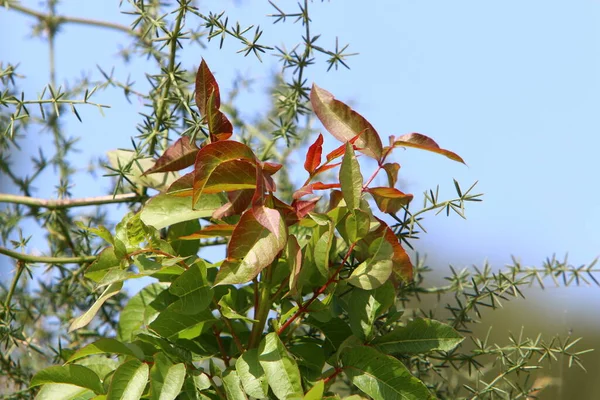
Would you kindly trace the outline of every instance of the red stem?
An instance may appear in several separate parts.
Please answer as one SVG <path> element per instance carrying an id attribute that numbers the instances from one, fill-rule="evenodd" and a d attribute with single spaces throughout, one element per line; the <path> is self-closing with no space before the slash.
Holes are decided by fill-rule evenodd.
<path id="1" fill-rule="evenodd" d="M 308 308 L 320 295 L 324 293 L 331 284 L 336 280 L 339 273 L 345 264 L 356 244 L 357 243 L 353 243 L 349 248 L 338 268 L 336 270 L 326 283 L 317 290 L 310 299 L 300 306 L 297 312 L 289 319 L 278 329 L 277 334 L 280 335 L 286 329 L 301 315 L 306 312 Z"/>

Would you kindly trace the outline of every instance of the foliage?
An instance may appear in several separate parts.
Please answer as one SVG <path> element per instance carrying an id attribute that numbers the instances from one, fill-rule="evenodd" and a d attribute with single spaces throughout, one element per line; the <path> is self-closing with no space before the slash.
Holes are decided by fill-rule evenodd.
<path id="1" fill-rule="evenodd" d="M 291 51 L 261 43 L 261 28 L 230 23 L 225 13 L 203 13 L 190 1 L 129 0 L 132 28 L 100 21 L 85 21 L 56 15 L 56 1 L 49 1 L 47 14 L 4 0 L 4 6 L 35 17 L 51 43 L 62 24 L 74 22 L 127 32 L 133 41 L 121 51 L 124 58 L 149 57 L 161 73 L 146 75 L 152 86 L 147 94 L 101 70 L 104 80 L 95 82 L 85 77 L 65 91 L 52 82 L 35 101 L 17 93 L 15 65 L 2 66 L 2 125 L 0 170 L 23 195 L 0 195 L 8 206 L 0 210 L 2 240 L 24 250 L 30 240 L 19 231 L 25 219 L 34 218 L 48 234 L 48 256 L 35 256 L 0 246 L 0 253 L 15 259 L 15 275 L 5 291 L 2 309 L 0 363 L 8 398 L 187 399 L 223 398 L 332 399 L 522 398 L 528 398 L 541 389 L 529 377 L 534 369 L 564 354 L 571 364 L 582 366 L 576 340 L 511 337 L 509 345 L 498 345 L 481 338 L 464 339 L 485 308 L 494 309 L 510 298 L 522 296 L 521 289 L 551 277 L 567 283 L 595 282 L 596 265 L 577 267 L 552 259 L 542 268 L 526 268 L 517 263 L 501 273 L 489 268 L 451 272 L 448 286 L 428 287 L 424 278 L 428 270 L 419 258 L 414 266 L 404 247 L 413 247 L 425 212 L 450 210 L 464 217 L 464 204 L 480 200 L 473 185 L 464 191 L 455 180 L 456 198 L 441 202 L 437 190 L 425 193 L 423 208 L 411 211 L 413 195 L 397 190 L 400 165 L 390 159 L 396 147 L 410 147 L 433 152 L 464 164 L 463 158 L 415 132 L 383 141 L 371 122 L 315 83 L 310 89 L 305 75 L 317 52 L 325 55 L 329 67 L 346 66 L 346 47 L 326 51 L 310 29 L 309 2 L 305 0 L 290 14 L 272 2 L 274 22 L 300 21 L 305 29 L 301 43 Z M 111 152 L 105 169 L 115 181 L 113 195 L 71 200 L 68 190 L 76 175 L 68 160 L 75 142 L 67 137 L 60 122 L 66 107 L 80 120 L 77 106 L 107 107 L 90 99 L 99 91 L 117 87 L 144 100 L 150 111 L 143 113 L 131 149 Z M 272 87 L 275 102 L 256 124 L 243 120 L 235 104 L 236 91 L 226 101 L 208 64 L 202 59 L 196 72 L 183 70 L 178 60 L 183 45 L 233 38 L 241 43 L 243 55 L 279 54 L 283 71 Z M 32 162 L 33 174 L 22 178 L 14 174 L 8 153 L 19 145 L 31 125 L 47 128 L 52 134 L 55 152 L 50 159 L 41 149 Z M 310 121 L 313 112 L 329 134 L 340 141 L 339 147 L 324 156 L 322 133 L 308 147 L 303 165 L 308 178 L 294 190 L 288 169 L 282 166 L 290 152 L 300 149 L 312 132 Z M 58 201 L 32 198 L 32 185 L 50 165 L 59 171 Z M 449 294 L 446 316 L 414 305 L 426 297 L 439 298 Z M 23 281 L 38 263 L 48 264 L 49 278 L 30 288 Z M 106 219 L 107 205 L 125 202 L 130 209 L 114 227 Z M 155 280 L 128 300 L 123 287 L 127 281 L 149 277 Z M 225 258 L 211 262 L 203 256 L 203 248 L 226 244 Z M 95 214 L 74 213 L 78 206 L 101 205 Z M 379 172 L 387 176 L 388 186 L 372 186 Z M 45 327 L 53 318 L 61 324 L 56 330 Z M 371 175 L 362 175 L 375 162 Z"/>

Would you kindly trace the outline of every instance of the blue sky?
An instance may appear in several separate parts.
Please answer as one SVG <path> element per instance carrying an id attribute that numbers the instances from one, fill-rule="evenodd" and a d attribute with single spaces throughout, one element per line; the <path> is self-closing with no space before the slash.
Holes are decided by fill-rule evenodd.
<path id="1" fill-rule="evenodd" d="M 394 159 L 402 165 L 400 177 L 406 185 L 400 189 L 416 194 L 415 202 L 422 202 L 421 192 L 440 184 L 442 197 L 454 196 L 453 177 L 466 187 L 478 180 L 479 192 L 485 193 L 484 202 L 469 205 L 466 222 L 458 217 L 430 216 L 424 221 L 429 233 L 415 246 L 427 253 L 433 267 L 445 271 L 449 263 L 459 267 L 489 260 L 495 267 L 505 264 L 513 254 L 527 264 L 539 265 L 547 256 L 569 254 L 572 264 L 584 264 L 600 254 L 600 191 L 597 175 L 600 123 L 600 3 L 592 0 L 458 1 L 379 0 L 372 2 L 349 0 L 312 3 L 313 31 L 322 34 L 322 46 L 331 47 L 337 37 L 359 55 L 349 60 L 350 69 L 326 73 L 324 63 L 310 69 L 307 77 L 352 106 L 372 123 L 383 138 L 417 131 L 433 138 L 443 147 L 457 152 L 468 162 L 468 168 L 440 156 L 412 149 L 396 151 Z M 66 126 L 74 136 L 82 136 L 79 153 L 73 162 L 81 172 L 73 196 L 102 195 L 109 184 L 101 179 L 93 182 L 85 172 L 89 160 L 117 147 L 129 148 L 143 105 L 134 98 L 129 105 L 116 90 L 100 94 L 96 100 L 112 105 L 102 118 L 94 108 L 79 108 L 85 123 L 81 124 L 73 117 L 66 117 Z M 115 55 L 123 38 L 122 34 L 71 25 L 65 27 L 57 42 L 58 83 L 87 71 L 97 75 L 96 64 L 108 70 L 115 64 L 116 75 L 124 80 L 129 73 L 143 86 L 148 65 L 139 61 L 125 67 Z M 194 68 L 204 56 L 226 93 L 237 73 L 255 78 L 254 90 L 241 99 L 249 117 L 261 111 L 267 101 L 263 89 L 277 68 L 275 57 L 263 56 L 263 63 L 234 53 L 240 46 L 230 39 L 221 52 L 213 42 L 205 50 L 195 47 L 184 50 L 183 65 Z M 0 10 L 0 37 L 12 39 L 0 41 L 1 60 L 22 63 L 18 71 L 27 76 L 22 88 L 29 97 L 35 97 L 48 81 L 47 45 L 38 39 L 28 40 L 32 19 L 10 11 Z M 211 0 L 200 2 L 203 12 L 227 9 L 231 20 L 244 24 L 261 23 L 264 43 L 294 45 L 301 32 L 301 25 L 273 25 L 264 15 L 273 12 L 266 0 L 231 1 Z M 85 2 L 65 1 L 58 10 L 67 15 L 107 19 L 129 25 L 130 17 L 118 14 L 117 2 Z M 572 304 L 591 297 L 600 298 L 597 289 L 562 290 L 547 299 L 573 300 Z M 49 173 L 37 195 L 52 198 L 57 180 Z M 275 3 L 293 11 L 295 2 L 279 0 Z M 302 161 L 299 155 L 289 161 L 300 167 Z M 23 158 L 19 168 L 27 171 L 27 158 Z M 38 1 L 22 1 L 25 5 L 36 6 Z M 48 134 L 36 140 L 50 143 Z"/>

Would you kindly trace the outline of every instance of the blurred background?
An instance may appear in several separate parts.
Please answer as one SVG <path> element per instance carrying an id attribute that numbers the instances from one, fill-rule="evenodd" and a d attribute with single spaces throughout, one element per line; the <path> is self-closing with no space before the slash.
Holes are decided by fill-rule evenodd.
<path id="1" fill-rule="evenodd" d="M 434 138 L 440 146 L 462 155 L 468 167 L 437 155 L 412 149 L 396 151 L 394 161 L 401 163 L 401 190 L 415 194 L 415 202 L 422 202 L 422 193 L 439 185 L 442 198 L 455 196 L 453 178 L 466 188 L 479 181 L 474 191 L 484 193 L 483 202 L 468 204 L 465 221 L 456 215 L 428 215 L 423 224 L 427 230 L 413 245 L 435 272 L 428 275 L 432 285 L 443 282 L 450 265 L 458 269 L 488 263 L 499 270 L 515 256 L 522 264 L 539 266 L 553 253 L 575 265 L 588 264 L 600 254 L 600 188 L 598 184 L 598 157 L 600 145 L 600 2 L 591 0 L 459 1 L 378 0 L 373 2 L 341 0 L 312 4 L 313 26 L 328 46 L 349 44 L 348 52 L 359 53 L 348 60 L 349 69 L 327 72 L 324 64 L 309 70 L 308 84 L 315 82 L 352 106 L 372 123 L 386 143 L 387 136 L 418 132 Z M 491 326 L 491 340 L 507 345 L 510 332 L 531 335 L 584 337 L 579 347 L 599 349 L 583 357 L 586 374 L 559 361 L 537 375 L 556 377 L 555 385 L 542 393 L 541 399 L 595 399 L 600 390 L 600 289 L 595 286 L 557 287 L 550 281 L 544 291 L 534 286 L 524 292 L 526 298 L 505 303 L 502 310 L 488 311 L 475 335 L 483 336 Z M 118 89 L 97 93 L 96 102 L 112 105 L 101 116 L 93 107 L 78 108 L 83 124 L 73 116 L 65 117 L 66 130 L 80 137 L 72 164 L 79 176 L 71 191 L 74 198 L 108 194 L 111 186 L 109 178 L 88 173 L 89 160 L 96 160 L 115 148 L 129 148 L 144 105 L 133 95 L 129 104 Z M 116 32 L 69 24 L 58 36 L 56 44 L 56 80 L 59 85 L 83 74 L 100 77 L 98 66 L 123 80 L 129 78 L 142 88 L 149 87 L 143 74 L 152 73 L 142 59 L 125 65 L 118 53 L 125 36 Z M 252 81 L 251 86 L 237 99 L 247 118 L 254 118 L 267 108 L 270 100 L 266 90 L 278 70 L 276 58 L 265 54 L 262 61 L 236 53 L 240 44 L 228 40 L 221 51 L 216 40 L 203 49 L 197 47 L 184 54 L 183 67 L 195 69 L 203 56 L 217 77 L 223 94 L 231 91 L 238 76 Z M 21 65 L 18 72 L 26 76 L 20 89 L 33 98 L 49 83 L 48 43 L 41 37 L 30 37 L 35 19 L 3 8 L 0 13 L 0 60 Z M 262 42 L 290 47 L 302 32 L 302 25 L 272 25 L 273 7 L 265 0 L 204 0 L 197 5 L 204 10 L 221 11 L 226 9 L 231 19 L 246 25 L 259 23 L 264 32 Z M 68 1 L 59 2 L 59 14 L 131 24 L 131 17 L 119 12 L 118 1 Z M 58 182 L 50 170 L 34 196 L 55 199 Z M 23 235 L 32 236 L 28 251 L 42 253 L 45 239 L 36 235 L 36 224 L 23 226 Z M 10 156 L 17 161 L 17 173 L 24 174 L 30 169 L 28 149 Z M 12 262 L 0 255 L 0 279 L 7 281 L 12 277 Z M 299 168 L 297 184 L 303 182 L 303 154 L 294 154 L 287 162 Z M 43 132 L 27 132 L 30 140 L 50 146 L 52 136 Z M 109 218 L 118 222 L 126 208 L 112 207 Z M 0 182 L 2 193 L 18 193 L 6 182 Z M 20 1 L 25 7 L 38 8 L 39 1 Z M 282 9 L 294 2 L 274 1 Z"/>

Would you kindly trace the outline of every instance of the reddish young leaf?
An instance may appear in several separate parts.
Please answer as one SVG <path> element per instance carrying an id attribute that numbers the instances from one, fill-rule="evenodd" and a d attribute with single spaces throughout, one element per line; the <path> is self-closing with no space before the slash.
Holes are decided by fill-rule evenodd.
<path id="1" fill-rule="evenodd" d="M 208 144 L 199 151 L 196 158 L 195 164 L 193 188 L 193 200 L 192 204 L 195 205 L 202 194 L 211 176 L 221 164 L 231 160 L 245 160 L 255 164 L 257 162 L 256 157 L 250 148 L 242 143 L 227 140 Z"/>
<path id="2" fill-rule="evenodd" d="M 227 237 L 231 236 L 234 229 L 236 225 L 220 224 L 216 224 L 214 225 L 210 225 L 205 227 L 199 231 L 189 235 L 179 237 L 178 239 L 183 240 L 193 240 L 205 238 L 220 237 Z"/>
<path id="3" fill-rule="evenodd" d="M 339 161 L 338 163 L 322 165 L 314 171 L 313 177 L 314 176 L 318 175 L 318 174 L 334 168 L 342 164 Z"/>
<path id="4" fill-rule="evenodd" d="M 406 194 L 394 188 L 384 187 L 367 188 L 367 190 L 373 197 L 380 211 L 393 214 L 399 211 L 404 206 L 408 204 L 413 198 L 413 194 Z"/>
<path id="5" fill-rule="evenodd" d="M 299 219 L 303 218 L 309 213 L 313 211 L 316 206 L 316 204 L 322 197 L 316 197 L 308 200 L 301 200 L 295 201 L 291 204 L 295 209 L 297 215 Z"/>
<path id="6" fill-rule="evenodd" d="M 186 136 L 179 139 L 165 150 L 164 154 L 158 159 L 153 167 L 146 171 L 143 175 L 162 172 L 178 171 L 192 165 L 199 150 L 196 144 Z"/>
<path id="7" fill-rule="evenodd" d="M 385 240 L 393 246 L 393 255 L 392 259 L 393 265 L 393 271 L 395 276 L 407 282 L 413 281 L 413 266 L 411 260 L 399 241 L 398 237 L 394 233 L 390 227 L 383 221 L 377 218 L 376 218 L 380 223 L 380 227 L 375 232 L 374 237 L 382 237 L 380 236 L 376 236 L 383 233 Z"/>
<path id="8" fill-rule="evenodd" d="M 365 131 L 358 140 L 357 145 L 362 153 L 379 161 L 382 155 L 382 145 L 381 140 L 378 134 L 371 124 L 363 117 L 341 101 L 335 99 L 333 95 L 327 91 L 313 84 L 310 96 L 311 102 L 316 115 L 327 130 L 335 137 L 342 142 L 346 142 L 356 136 L 359 132 Z"/>
<path id="9" fill-rule="evenodd" d="M 340 157 L 344 155 L 346 149 L 346 145 L 344 144 L 335 149 L 326 156 L 327 162 L 329 162 L 334 159 Z M 355 150 L 360 150 L 355 144 L 355 143 L 364 131 L 362 131 L 357 135 L 355 136 L 351 139 L 349 141 L 353 146 L 354 151 Z"/>
<path id="10" fill-rule="evenodd" d="M 389 187 L 395 187 L 397 180 L 398 172 L 400 168 L 400 164 L 393 162 L 395 163 L 387 163 L 382 166 L 386 173 L 388 178 Z"/>
<path id="11" fill-rule="evenodd" d="M 232 234 L 227 251 L 227 259 L 221 266 L 215 279 L 215 285 L 232 284 L 243 284 L 255 278 L 261 270 L 272 263 L 275 258 L 284 247 L 287 240 L 286 227 L 280 215 L 278 221 L 270 221 L 276 222 L 278 235 L 273 234 L 256 220 L 253 210 L 251 209 L 245 212 L 236 226 Z"/>
<path id="12" fill-rule="evenodd" d="M 462 158 L 453 152 L 440 148 L 436 142 L 430 138 L 424 135 L 417 133 L 411 133 L 399 137 L 394 143 L 394 147 L 411 147 L 429 151 L 437 153 L 445 156 L 453 160 L 461 163 L 466 164 Z"/>
<path id="13" fill-rule="evenodd" d="M 289 284 L 290 294 L 295 295 L 297 292 L 297 285 L 300 272 L 302 265 L 302 253 L 301 248 L 295 236 L 291 234 L 288 238 L 288 240 L 285 251 L 287 262 L 290 271 Z"/>
<path id="14" fill-rule="evenodd" d="M 182 197 L 188 197 L 192 196 L 193 190 L 194 172 L 191 172 L 181 177 L 171 184 L 169 188 L 167 189 L 166 193 L 171 194 L 175 196 Z"/>
<path id="15" fill-rule="evenodd" d="M 229 192 L 227 194 L 229 202 L 220 207 L 212 213 L 212 218 L 216 219 L 220 219 L 227 216 L 236 215 L 242 214 L 248 207 L 251 203 L 255 190 L 241 190 L 237 191 Z"/>
<path id="16" fill-rule="evenodd" d="M 226 192 L 247 189 L 252 189 L 256 188 L 256 178 L 255 165 L 250 161 L 242 159 L 240 160 L 236 159 L 226 161 L 218 165 L 209 178 L 204 188 L 204 193 L 216 193 L 224 191 Z"/>
<path id="17" fill-rule="evenodd" d="M 290 226 L 293 225 L 299 221 L 295 208 L 292 206 L 287 204 L 271 194 L 270 198 L 272 202 L 273 207 L 280 212 L 285 222 L 286 226 Z"/>
<path id="18" fill-rule="evenodd" d="M 262 206 L 257 206 L 252 209 L 255 218 L 261 225 L 269 230 L 278 240 L 280 233 L 281 215 L 278 210 L 261 205 Z"/>
<path id="19" fill-rule="evenodd" d="M 320 133 L 315 142 L 309 147 L 304 165 L 305 170 L 310 174 L 314 174 L 313 173 L 321 163 L 323 137 Z"/>
<path id="20" fill-rule="evenodd" d="M 207 114 L 207 107 L 209 99 L 212 94 L 214 97 L 214 102 L 213 106 L 218 110 L 220 107 L 220 91 L 216 80 L 204 60 L 202 60 L 196 75 L 195 97 L 196 103 L 201 115 L 206 118 Z"/>
<path id="21" fill-rule="evenodd" d="M 220 110 L 215 96 L 211 95 L 208 100 L 207 105 L 207 115 L 206 117 L 212 142 L 226 140 L 232 136 L 233 131 L 233 127 L 231 123 L 225 115 Z"/>
<path id="22" fill-rule="evenodd" d="M 281 169 L 283 165 L 278 163 L 268 162 L 261 162 L 261 166 L 263 171 L 269 176 L 273 175 Z"/>
<path id="23" fill-rule="evenodd" d="M 307 185 L 297 190 L 293 195 L 293 199 L 298 199 L 304 196 L 309 194 L 313 194 L 313 190 L 324 190 L 334 188 L 340 188 L 340 183 L 335 183 L 327 184 L 320 182 L 316 182 Z"/>

